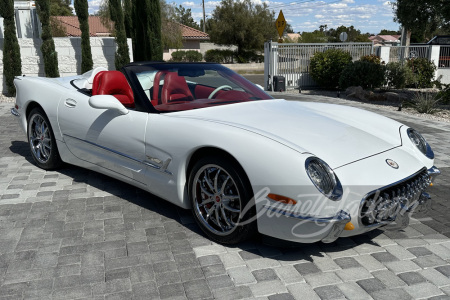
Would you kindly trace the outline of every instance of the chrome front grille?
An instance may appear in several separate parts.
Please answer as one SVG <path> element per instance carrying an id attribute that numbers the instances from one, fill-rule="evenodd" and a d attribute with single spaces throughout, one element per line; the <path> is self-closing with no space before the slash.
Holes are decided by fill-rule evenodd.
<path id="1" fill-rule="evenodd" d="M 360 207 L 360 219 L 362 224 L 366 226 L 388 223 L 394 220 L 399 213 L 405 213 L 413 209 L 418 203 L 420 197 L 426 188 L 430 185 L 431 181 L 430 176 L 425 168 L 415 174 L 401 181 L 374 191 L 370 192 L 363 200 Z"/>

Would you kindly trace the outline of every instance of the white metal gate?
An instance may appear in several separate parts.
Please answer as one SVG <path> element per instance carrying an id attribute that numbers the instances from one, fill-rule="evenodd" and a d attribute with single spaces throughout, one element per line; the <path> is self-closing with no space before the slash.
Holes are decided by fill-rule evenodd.
<path id="1" fill-rule="evenodd" d="M 373 43 L 316 43 L 312 44 L 302 43 L 287 43 L 265 42 L 265 69 L 264 67 L 265 90 L 273 90 L 273 76 L 285 76 L 286 87 L 291 89 L 295 88 L 316 87 L 317 85 L 309 74 L 310 58 L 317 52 L 322 52 L 328 49 L 333 48 L 341 49 L 350 53 L 354 61 L 359 60 L 361 56 L 373 54 Z"/>

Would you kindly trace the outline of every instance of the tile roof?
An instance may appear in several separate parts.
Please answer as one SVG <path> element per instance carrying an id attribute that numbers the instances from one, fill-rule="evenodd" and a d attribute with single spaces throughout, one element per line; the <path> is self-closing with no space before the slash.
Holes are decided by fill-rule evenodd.
<path id="1" fill-rule="evenodd" d="M 209 40 L 209 36 L 208 34 L 201 31 L 187 26 L 179 23 L 174 23 L 177 24 L 180 26 L 183 39 L 192 39 L 205 40 Z"/>
<path id="2" fill-rule="evenodd" d="M 81 31 L 79 27 L 79 22 L 77 16 L 55 16 L 60 21 L 62 26 L 66 29 L 67 36 L 77 37 L 81 36 Z M 110 30 L 102 24 L 100 17 L 96 16 L 89 16 L 89 24 L 90 36 L 110 36 Z"/>
<path id="3" fill-rule="evenodd" d="M 79 27 L 78 16 L 55 16 L 59 20 L 66 30 L 67 36 L 77 37 L 81 36 L 81 31 Z M 89 16 L 89 22 L 90 36 L 110 36 L 110 30 L 102 24 L 100 17 L 96 16 Z M 183 39 L 196 40 L 209 40 L 209 35 L 201 31 L 187 26 L 179 23 L 173 23 L 180 26 L 181 31 Z"/>
<path id="4" fill-rule="evenodd" d="M 374 36 L 370 36 L 369 39 L 371 40 L 382 41 L 391 42 L 398 41 L 400 37 L 400 35 L 376 35 Z"/>

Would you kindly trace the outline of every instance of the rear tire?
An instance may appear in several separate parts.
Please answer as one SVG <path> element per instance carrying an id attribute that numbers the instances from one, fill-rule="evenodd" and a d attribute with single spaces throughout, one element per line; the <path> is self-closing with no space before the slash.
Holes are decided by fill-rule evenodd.
<path id="1" fill-rule="evenodd" d="M 194 217 L 197 223 L 209 238 L 217 242 L 224 244 L 235 244 L 245 240 L 256 235 L 256 211 L 254 205 L 252 188 L 245 173 L 239 165 L 231 159 L 223 157 L 212 156 L 205 157 L 196 162 L 190 173 L 188 186 L 188 190 Z"/>
<path id="2" fill-rule="evenodd" d="M 37 108 L 32 109 L 28 117 L 28 128 L 27 130 L 28 140 L 32 156 L 36 164 L 41 168 L 45 170 L 52 170 L 61 167 L 62 163 L 57 147 L 55 138 L 49 121 L 46 115 L 42 109 L 37 107 Z"/>

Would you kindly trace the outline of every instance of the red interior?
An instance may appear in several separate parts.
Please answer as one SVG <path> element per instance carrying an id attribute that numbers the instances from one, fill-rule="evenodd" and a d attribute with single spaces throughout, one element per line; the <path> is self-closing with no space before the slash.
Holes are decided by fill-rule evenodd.
<path id="1" fill-rule="evenodd" d="M 184 77 L 180 76 L 175 72 L 167 73 L 164 79 L 164 84 L 162 89 L 161 102 L 163 104 L 174 102 L 185 101 L 193 101 L 194 99 L 192 94 L 188 86 Z M 155 90 L 155 85 L 154 88 Z"/>
<path id="2" fill-rule="evenodd" d="M 202 85 L 197 85 L 195 88 L 195 92 L 196 98 L 204 99 L 209 97 L 208 96 L 214 91 L 214 88 Z"/>
<path id="3" fill-rule="evenodd" d="M 153 84 L 153 93 L 151 102 L 153 106 L 155 106 L 159 104 L 161 104 L 159 100 L 159 90 L 160 82 L 162 75 L 164 75 L 168 73 L 168 71 L 164 70 L 162 71 L 158 71 L 156 75 L 155 76 Z"/>
<path id="4" fill-rule="evenodd" d="M 101 71 L 94 77 L 92 89 L 92 95 L 111 95 L 118 99 L 125 107 L 131 108 L 135 108 L 134 102 L 134 98 L 132 90 L 127 81 L 125 77 L 121 72 L 117 71 Z"/>

